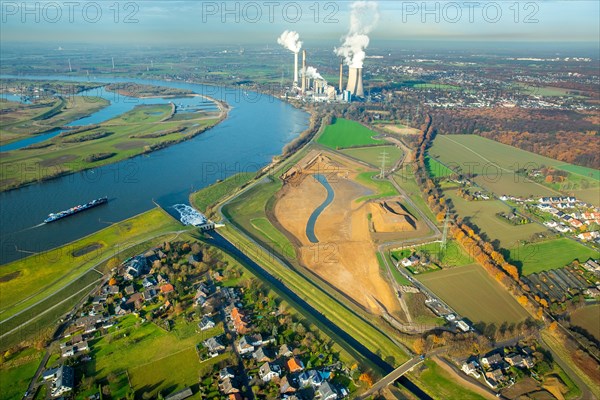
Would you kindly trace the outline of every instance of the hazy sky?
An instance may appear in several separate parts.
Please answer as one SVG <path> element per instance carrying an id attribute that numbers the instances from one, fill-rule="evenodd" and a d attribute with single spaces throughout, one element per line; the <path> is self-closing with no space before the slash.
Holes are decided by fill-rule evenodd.
<path id="1" fill-rule="evenodd" d="M 53 42 L 58 46 L 74 42 L 156 44 L 225 43 L 262 43 L 276 46 L 275 39 L 284 29 L 297 30 L 306 41 L 337 40 L 348 31 L 350 2 L 276 1 L 115 1 L 111 0 L 83 1 L 46 1 L 26 2 L 20 1 L 1 1 L 1 15 L 0 34 L 2 42 Z M 583 0 L 553 1 L 507 1 L 379 1 L 381 20 L 371 35 L 373 39 L 404 39 L 530 41 L 586 41 L 597 42 L 600 35 L 600 2 Z"/>

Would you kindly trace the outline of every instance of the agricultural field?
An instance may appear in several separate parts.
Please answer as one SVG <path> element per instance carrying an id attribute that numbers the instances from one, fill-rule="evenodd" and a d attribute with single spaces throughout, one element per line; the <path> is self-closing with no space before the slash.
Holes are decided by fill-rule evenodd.
<path id="1" fill-rule="evenodd" d="M 427 170 L 429 176 L 433 178 L 437 178 L 446 177 L 451 175 L 455 172 L 450 169 L 437 160 L 430 157 L 425 157 L 425 166 Z"/>
<path id="2" fill-rule="evenodd" d="M 499 212 L 510 212 L 510 207 L 498 200 L 489 200 L 469 201 L 458 195 L 456 189 L 446 189 L 444 192 L 445 197 L 451 200 L 458 214 L 463 218 L 467 218 L 480 228 L 491 241 L 498 241 L 499 247 L 506 249 L 511 249 L 521 245 L 522 241 L 530 241 L 534 235 L 549 231 L 543 226 L 533 223 L 522 225 L 513 225 L 495 215 Z"/>
<path id="3" fill-rule="evenodd" d="M 459 86 L 446 84 L 432 83 L 421 83 L 413 85 L 414 88 L 419 89 L 425 89 L 444 90 L 457 90 L 461 89 Z"/>
<path id="4" fill-rule="evenodd" d="M 563 162 L 539 155 L 475 135 L 438 135 L 429 151 L 430 156 L 439 160 L 454 170 L 466 173 L 474 173 L 478 176 L 473 181 L 499 196 L 505 194 L 525 197 L 530 196 L 552 196 L 560 193 L 549 186 L 534 182 L 522 175 L 515 173 L 520 168 L 535 169 L 545 166 L 564 170 L 572 174 L 566 179 L 573 184 L 570 193 L 586 201 L 598 204 L 599 200 L 596 192 L 595 199 L 589 196 L 593 193 L 588 190 L 591 186 L 597 188 L 600 184 L 595 178 L 596 174 L 591 169 L 568 165 Z M 587 183 L 582 183 L 583 178 Z"/>
<path id="5" fill-rule="evenodd" d="M 221 116 L 216 112 L 201 113 L 196 119 L 181 121 L 171 121 L 170 118 L 173 114 L 173 106 L 168 104 L 158 105 L 139 105 L 130 111 L 99 125 L 94 125 L 63 133 L 37 145 L 4 153 L 0 165 L 0 190 L 18 187 L 36 180 L 42 180 L 119 161 L 181 141 L 188 139 L 219 122 Z M 20 173 L 20 168 L 14 167 L 20 163 L 39 166 L 37 177 Z"/>
<path id="6" fill-rule="evenodd" d="M 403 124 L 397 123 L 381 123 L 376 125 L 376 127 L 394 135 L 418 135 L 422 133 L 420 130 Z"/>
<path id="7" fill-rule="evenodd" d="M 118 327 L 105 336 L 90 343 L 92 349 L 90 353 L 94 361 L 85 365 L 84 375 L 93 376 L 97 380 L 104 380 L 111 374 L 117 375 L 124 371 L 128 371 L 131 384 L 136 392 L 152 394 L 154 398 L 162 391 L 173 392 L 195 384 L 201 371 L 209 371 L 213 364 L 223 360 L 223 357 L 202 362 L 201 363 L 195 349 L 197 344 L 210 337 L 223 333 L 223 326 L 219 325 L 207 331 L 196 332 L 196 324 L 185 322 L 182 318 L 178 319 L 173 330 L 169 332 L 150 322 L 142 322 L 134 315 L 128 315 L 119 322 Z"/>
<path id="8" fill-rule="evenodd" d="M 594 304 L 577 310 L 570 315 L 570 321 L 571 325 L 577 326 L 582 328 L 592 335 L 598 340 L 600 340 L 600 324 L 599 320 L 600 310 L 600 304 Z"/>
<path id="9" fill-rule="evenodd" d="M 420 253 L 433 262 L 443 267 L 458 267 L 472 264 L 475 262 L 473 258 L 465 252 L 457 242 L 451 240 L 447 242 L 445 250 L 440 248 L 440 243 L 431 243 L 424 245 L 401 249 L 396 249 L 391 252 L 392 256 L 397 260 L 401 260 L 413 253 Z"/>
<path id="10" fill-rule="evenodd" d="M 475 324 L 482 323 L 500 325 L 505 322 L 512 323 L 517 323 L 526 319 L 528 315 L 526 311 L 498 282 L 494 281 L 480 265 L 470 265 L 459 268 L 444 270 L 419 276 L 420 281 L 459 313 L 471 320 Z"/>
<path id="11" fill-rule="evenodd" d="M 386 152 L 385 161 L 386 169 L 388 169 L 396 163 L 403 155 L 403 151 L 399 148 L 395 146 L 378 146 L 374 147 L 354 148 L 341 150 L 341 152 L 349 156 L 367 163 L 375 167 L 380 168 L 382 163 L 383 156 L 382 152 Z"/>
<path id="12" fill-rule="evenodd" d="M 521 274 L 526 275 L 542 271 L 561 268 L 569 264 L 576 259 L 580 262 L 584 262 L 591 258 L 597 259 L 600 255 L 598 252 L 583 245 L 567 238 L 556 239 L 527 244 L 510 249 L 508 260 L 520 269 Z"/>
<path id="13" fill-rule="evenodd" d="M 324 131 L 315 142 L 332 149 L 339 149 L 351 147 L 356 147 L 368 145 L 387 144 L 387 142 L 383 140 L 373 139 L 373 136 L 377 136 L 377 133 L 369 129 L 357 122 L 345 119 L 339 118 L 332 124 L 327 126 Z"/>

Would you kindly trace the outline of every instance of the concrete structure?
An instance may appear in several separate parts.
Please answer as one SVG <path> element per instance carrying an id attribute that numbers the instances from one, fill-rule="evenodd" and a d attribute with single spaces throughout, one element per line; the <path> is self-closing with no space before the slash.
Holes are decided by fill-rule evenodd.
<path id="1" fill-rule="evenodd" d="M 294 55 L 294 86 L 297 87 L 298 85 L 298 52 L 295 52 Z"/>
<path id="2" fill-rule="evenodd" d="M 347 90 L 350 91 L 353 96 L 360 97 L 364 97 L 364 93 L 362 75 L 362 68 L 358 68 L 350 67 L 349 70 L 349 79 L 347 87 Z"/>
<path id="3" fill-rule="evenodd" d="M 342 93 L 343 91 L 343 62 L 341 62 L 340 65 L 339 83 L 339 92 Z"/>
<path id="4" fill-rule="evenodd" d="M 306 75 L 307 70 L 306 67 L 306 50 L 303 50 L 302 53 L 303 57 L 302 62 L 302 85 L 301 83 L 302 92 L 305 93 L 307 88 L 307 79 L 308 79 Z"/>

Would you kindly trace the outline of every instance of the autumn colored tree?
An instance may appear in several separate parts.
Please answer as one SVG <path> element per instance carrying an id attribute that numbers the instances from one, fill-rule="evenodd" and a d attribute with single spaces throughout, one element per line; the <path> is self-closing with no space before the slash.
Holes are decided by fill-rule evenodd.
<path id="1" fill-rule="evenodd" d="M 423 354 L 425 353 L 425 349 L 426 343 L 424 339 L 423 338 L 419 338 L 415 340 L 413 344 L 413 350 L 418 354 Z"/>

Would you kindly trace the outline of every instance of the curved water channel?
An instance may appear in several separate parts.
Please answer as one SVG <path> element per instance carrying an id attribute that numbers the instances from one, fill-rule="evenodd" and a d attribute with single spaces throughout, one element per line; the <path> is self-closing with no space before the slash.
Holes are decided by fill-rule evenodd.
<path id="1" fill-rule="evenodd" d="M 255 171 L 269 163 L 285 145 L 307 128 L 309 115 L 274 97 L 248 91 L 181 82 L 118 78 L 104 78 L 92 80 L 100 83 L 131 82 L 185 89 L 220 100 L 226 101 L 231 107 L 228 118 L 216 126 L 193 138 L 152 153 L 91 170 L 83 171 L 48 181 L 0 193 L 0 263 L 4 263 L 65 244 L 122 220 L 153 208 L 156 202 L 179 218 L 172 206 L 176 204 L 186 204 L 190 193 L 238 172 Z M 187 99 L 139 99 L 124 96 L 99 88 L 88 94 L 105 97 L 112 102 L 109 106 L 77 122 L 77 124 L 90 124 L 116 117 L 140 104 L 158 104 L 173 101 L 177 104 Z M 109 196 L 108 204 L 47 225 L 39 225 L 48 213 L 66 209 L 102 196 Z M 23 79 L 84 81 L 85 77 L 41 76 L 12 76 Z M 40 166 L 37 162 L 17 165 L 21 173 L 35 177 Z M 193 97 L 186 100 L 197 104 L 203 98 Z"/>
<path id="2" fill-rule="evenodd" d="M 327 197 L 323 203 L 313 211 L 308 220 L 306 228 L 306 234 L 308 238 L 311 243 L 318 243 L 319 241 L 314 231 L 316 222 L 320 215 L 329 204 L 331 204 L 334 198 L 334 191 L 327 179 L 324 175 L 320 174 L 312 174 L 313 178 L 323 185 L 327 191 Z"/>

